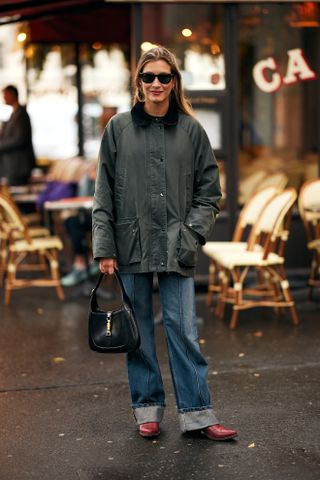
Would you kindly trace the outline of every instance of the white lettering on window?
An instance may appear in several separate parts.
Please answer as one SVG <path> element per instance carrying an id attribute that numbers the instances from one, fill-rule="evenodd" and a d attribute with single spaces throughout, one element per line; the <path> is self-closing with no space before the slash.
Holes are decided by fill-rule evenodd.
<path id="1" fill-rule="evenodd" d="M 289 59 L 288 60 L 287 71 L 285 76 L 283 80 L 285 84 L 292 84 L 298 82 L 299 79 L 304 80 L 313 79 L 317 76 L 311 69 L 308 65 L 304 57 L 301 49 L 297 48 L 298 49 L 293 49 L 288 51 L 288 55 Z"/>
<path id="2" fill-rule="evenodd" d="M 281 77 L 279 73 L 275 72 L 277 69 L 277 65 L 273 57 L 268 58 L 260 61 L 254 66 L 253 71 L 253 76 L 256 83 L 259 88 L 263 91 L 268 93 L 273 92 L 280 88 L 281 84 Z M 270 79 L 266 78 L 265 71 L 267 70 L 275 71 L 271 75 Z"/>

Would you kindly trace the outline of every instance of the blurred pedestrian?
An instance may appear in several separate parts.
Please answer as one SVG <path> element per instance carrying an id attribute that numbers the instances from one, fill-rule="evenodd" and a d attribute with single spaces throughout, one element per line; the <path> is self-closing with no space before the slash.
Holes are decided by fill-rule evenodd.
<path id="1" fill-rule="evenodd" d="M 73 262 L 71 271 L 60 279 L 63 287 L 73 287 L 85 281 L 90 277 L 99 273 L 98 263 L 93 261 L 91 251 L 91 242 L 92 222 L 91 213 L 83 209 L 67 217 L 64 221 L 65 229 L 69 236 L 71 243 L 73 258 Z M 86 174 L 82 176 L 78 183 L 77 196 L 82 197 L 93 196 L 96 176 L 96 164 L 92 163 Z"/>
<path id="2" fill-rule="evenodd" d="M 220 424 L 215 416 L 207 381 L 208 368 L 198 343 L 195 309 L 194 275 L 198 244 L 204 244 L 210 233 L 219 209 L 220 190 L 217 164 L 205 131 L 193 116 L 191 108 L 184 98 L 179 70 L 174 55 L 162 47 L 156 47 L 143 54 L 138 64 L 135 79 L 135 100 L 131 112 L 118 114 L 109 121 L 102 139 L 93 213 L 93 231 L 94 259 L 99 260 L 100 272 L 112 274 L 118 266 L 126 290 L 131 300 L 140 327 L 141 345 L 136 352 L 128 354 L 127 360 L 133 412 L 141 437 L 153 437 L 159 434 L 165 406 L 165 393 L 156 354 L 152 305 L 153 274 L 157 273 L 171 371 L 179 417 L 182 432 L 198 430 L 211 440 L 224 440 L 234 438 L 238 433 Z"/>
<path id="3" fill-rule="evenodd" d="M 35 158 L 32 141 L 32 131 L 30 119 L 25 106 L 22 106 L 19 102 L 19 96 L 17 88 L 12 85 L 8 85 L 3 90 L 3 97 L 6 104 L 12 107 L 13 110 L 11 116 L 7 122 L 5 122 L 0 133 L 0 167 L 1 175 L 5 177 L 9 185 L 20 185 L 28 183 L 32 170 L 35 166 Z"/>

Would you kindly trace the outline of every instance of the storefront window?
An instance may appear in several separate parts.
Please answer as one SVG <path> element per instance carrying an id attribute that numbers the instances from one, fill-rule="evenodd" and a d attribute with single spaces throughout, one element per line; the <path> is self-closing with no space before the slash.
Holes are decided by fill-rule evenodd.
<path id="1" fill-rule="evenodd" d="M 51 45 L 43 44 L 29 44 L 26 49 L 28 83 L 29 87 L 28 110 L 32 119 L 34 144 L 37 156 L 41 160 L 61 159 L 76 156 L 79 150 L 78 125 L 78 93 L 76 79 L 77 68 L 76 63 L 76 50 L 74 44 Z M 128 109 L 130 105 L 129 78 L 129 71 L 127 57 L 121 48 L 115 45 L 107 47 L 98 42 L 92 45 L 82 44 L 80 50 L 83 108 L 84 157 L 91 159 L 97 159 L 99 146 L 103 129 L 110 117 L 119 111 Z"/>
<path id="2" fill-rule="evenodd" d="M 313 1 L 304 3 L 239 5 L 239 32 L 240 38 L 239 47 L 241 88 L 240 95 L 240 145 L 241 149 L 239 163 L 240 170 L 239 199 L 241 205 L 257 186 L 269 181 L 272 174 L 276 184 L 292 186 L 298 189 L 304 181 L 318 176 L 318 158 L 319 160 L 317 97 L 319 90 L 319 44 L 320 12 L 319 5 Z"/>
<path id="3" fill-rule="evenodd" d="M 25 53 L 27 61 L 27 76 L 29 92 L 28 106 L 33 128 L 33 139 L 36 155 L 40 162 L 53 159 L 61 159 L 78 155 L 78 140 L 77 117 L 78 107 L 77 100 L 75 51 L 72 44 L 57 45 L 39 44 L 29 44 L 26 48 Z"/>
<path id="4" fill-rule="evenodd" d="M 142 49 L 149 48 L 150 44 L 163 44 L 172 50 L 178 57 L 183 76 L 184 85 L 187 91 L 212 91 L 225 89 L 225 67 L 223 47 L 223 37 L 222 6 L 202 5 L 143 5 L 143 38 Z"/>
<path id="5" fill-rule="evenodd" d="M 130 109 L 131 101 L 130 88 L 129 52 L 117 45 L 107 46 L 97 42 L 92 45 L 84 45 L 81 47 L 82 81 L 83 103 L 84 143 L 85 156 L 89 158 L 97 158 L 100 143 L 103 130 L 109 119 L 116 113 Z"/>

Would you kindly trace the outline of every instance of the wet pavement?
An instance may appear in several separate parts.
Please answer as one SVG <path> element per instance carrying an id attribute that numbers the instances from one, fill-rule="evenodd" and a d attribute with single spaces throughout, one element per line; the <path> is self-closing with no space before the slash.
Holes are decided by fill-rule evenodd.
<path id="1" fill-rule="evenodd" d="M 32 289 L 13 292 L 11 307 L 3 306 L 3 291 L 0 297 L 1 332 L 0 341 L 0 405 L 1 419 L 0 442 L 0 480 L 48 479 L 81 480 L 199 479 L 320 480 L 320 291 L 315 301 L 309 301 L 306 288 L 295 288 L 294 294 L 301 323 L 297 328 L 292 325 L 289 315 L 277 319 L 269 308 L 241 312 L 237 329 L 230 332 L 227 321 L 214 319 L 213 309 L 205 307 L 205 291 L 197 292 L 197 311 L 199 318 L 199 336 L 202 349 L 209 363 L 209 381 L 218 418 L 227 426 L 238 428 L 240 433 L 237 441 L 213 442 L 196 434 L 180 435 L 161 324 L 156 327 L 158 352 L 167 393 L 167 407 L 160 437 L 154 440 L 139 438 L 129 407 L 129 396 L 124 355 L 102 355 L 89 350 L 87 343 L 88 284 L 79 288 L 66 290 L 68 296 L 64 302 L 58 301 L 52 289 Z M 159 312 L 159 299 L 156 291 L 154 295 L 155 312 Z"/>

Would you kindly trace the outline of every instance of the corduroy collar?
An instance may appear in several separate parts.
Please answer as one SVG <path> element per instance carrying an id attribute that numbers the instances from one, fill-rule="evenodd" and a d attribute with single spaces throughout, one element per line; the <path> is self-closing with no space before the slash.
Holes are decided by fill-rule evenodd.
<path id="1" fill-rule="evenodd" d="M 140 126 L 148 126 L 153 121 L 155 117 L 151 116 L 145 112 L 144 107 L 144 103 L 140 102 L 133 106 L 131 113 L 134 122 Z M 178 107 L 175 99 L 171 99 L 168 110 L 166 114 L 162 119 L 162 122 L 167 125 L 176 125 L 178 121 Z"/>

